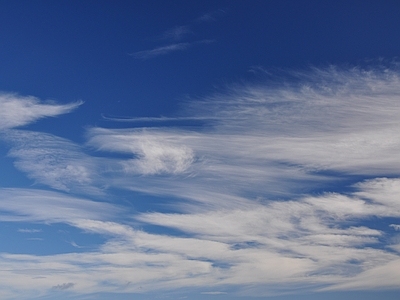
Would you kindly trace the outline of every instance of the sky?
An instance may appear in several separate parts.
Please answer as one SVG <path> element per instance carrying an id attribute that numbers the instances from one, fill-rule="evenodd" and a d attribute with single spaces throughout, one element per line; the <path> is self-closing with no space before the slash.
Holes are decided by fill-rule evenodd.
<path id="1" fill-rule="evenodd" d="M 400 34 L 400 3 L 396 1 L 328 1 L 324 0 L 214 1 L 96 1 L 0 0 L 0 299 L 11 299 L 132 299 L 299 300 L 400 299 Z"/>

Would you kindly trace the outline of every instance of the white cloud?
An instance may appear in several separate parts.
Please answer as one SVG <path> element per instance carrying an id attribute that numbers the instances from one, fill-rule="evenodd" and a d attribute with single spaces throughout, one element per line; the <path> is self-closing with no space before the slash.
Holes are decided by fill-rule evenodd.
<path id="1" fill-rule="evenodd" d="M 362 273 L 347 281 L 343 280 L 343 282 L 328 288 L 322 290 L 354 290 L 367 289 L 386 288 L 397 289 L 400 285 L 400 278 L 399 274 L 400 266 L 400 259 L 396 259 L 381 265 L 379 265 Z"/>
<path id="2" fill-rule="evenodd" d="M 40 229 L 30 229 L 24 228 L 26 229 L 18 229 L 18 232 L 25 233 L 38 233 L 43 231 Z"/>
<path id="3" fill-rule="evenodd" d="M 112 220 L 119 210 L 108 204 L 73 198 L 56 193 L 33 190 L 0 190 L 1 210 L 8 213 L 2 220 L 17 221 L 63 222 L 90 233 L 102 234 L 108 237 L 108 241 L 93 252 L 41 256 L 1 254 L 0 259 L 4 268 L 14 271 L 0 271 L 0 282 L 9 287 L 16 287 L 27 292 L 37 289 L 44 294 L 65 283 L 76 283 L 69 290 L 80 293 L 88 293 L 104 291 L 140 292 L 188 287 L 226 287 L 235 286 L 239 291 L 241 287 L 250 294 L 249 285 L 256 289 L 261 286 L 272 285 L 271 290 L 292 284 L 319 287 L 324 284 L 327 289 L 340 289 L 394 287 L 398 284 L 399 269 L 391 266 L 399 260 L 399 255 L 385 250 L 385 239 L 381 240 L 383 232 L 357 223 L 371 217 L 400 217 L 400 211 L 393 210 L 390 204 L 377 201 L 367 191 L 382 179 L 357 184 L 357 191 L 348 195 L 327 194 L 288 201 L 271 201 L 259 204 L 246 199 L 239 205 L 234 204 L 229 208 L 182 214 L 148 213 L 135 217 L 144 223 L 179 229 L 185 236 L 152 234 Z M 382 281 L 376 281 L 376 274 L 385 274 Z M 363 192 L 363 200 L 357 197 Z"/>
<path id="4" fill-rule="evenodd" d="M 183 177 L 177 182 L 168 177 L 156 181 L 152 179 L 119 179 L 115 183 L 123 186 L 125 180 L 130 189 L 151 190 L 177 196 L 197 193 L 197 198 L 203 198 L 203 194 L 212 191 L 220 194 L 241 195 L 245 194 L 260 198 L 269 195 L 284 196 L 293 192 L 303 192 L 312 187 L 318 187 L 336 179 L 334 174 L 377 176 L 397 176 L 400 165 L 400 138 L 397 133 L 400 129 L 398 98 L 400 94 L 400 79 L 398 73 L 392 70 L 368 71 L 357 69 L 344 70 L 332 68 L 295 74 L 291 84 L 274 83 L 256 86 L 237 86 L 224 93 L 216 94 L 205 99 L 191 102 L 181 114 L 183 118 L 202 119 L 207 125 L 201 129 L 154 128 L 145 130 L 134 129 L 129 130 L 93 129 L 89 131 L 90 144 L 107 151 L 134 153 L 141 159 L 126 160 L 126 166 L 132 165 L 143 173 L 157 174 L 159 170 L 177 170 L 185 170 L 190 176 Z M 169 157 L 174 157 L 167 167 L 159 156 L 150 154 L 157 147 Z M 138 149 L 140 141 L 151 141 L 148 148 Z M 170 145 L 179 145 L 179 149 L 167 150 Z M 183 149 L 190 149 L 190 155 Z"/>
<path id="5" fill-rule="evenodd" d="M 400 225 L 398 224 L 390 224 L 389 226 L 393 228 L 394 230 L 399 231 L 400 231 Z"/>
<path id="6" fill-rule="evenodd" d="M 97 133 L 96 137 L 92 138 L 90 144 L 98 147 L 102 150 L 108 150 L 129 153 L 136 158 L 122 162 L 125 171 L 138 174 L 152 174 L 169 173 L 176 174 L 184 172 L 190 167 L 194 159 L 192 150 L 188 147 L 168 137 L 160 136 L 154 136 L 148 135 L 145 131 L 136 133 L 127 131 L 110 131 L 102 129 L 92 129 Z M 103 143 L 107 140 L 107 144 Z"/>
<path id="7" fill-rule="evenodd" d="M 19 160 L 19 167 L 52 187 L 93 186 L 105 180 L 103 172 L 93 178 L 92 172 L 108 165 L 107 182 L 109 186 L 169 197 L 174 213 L 148 212 L 116 220 L 119 209 L 111 205 L 43 191 L 0 189 L 0 211 L 4 212 L 1 221 L 63 222 L 89 233 L 102 235 L 108 240 L 92 252 L 40 256 L 1 254 L 0 286 L 9 292 L 10 288 L 46 294 L 68 284 L 68 291 L 80 293 L 103 292 L 139 292 L 194 287 L 214 291 L 227 290 L 234 285 L 236 291 L 247 295 L 266 286 L 271 292 L 293 285 L 301 288 L 326 290 L 394 288 L 399 286 L 399 245 L 390 239 L 398 225 L 390 224 L 386 231 L 367 221 L 373 218 L 388 220 L 400 217 L 399 194 L 400 189 L 399 168 L 400 93 L 399 74 L 393 71 L 340 70 L 333 68 L 295 75 L 306 78 L 284 85 L 233 87 L 230 92 L 216 95 L 189 105 L 182 118 L 203 119 L 208 124 L 201 128 L 102 129 L 90 128 L 88 145 L 118 156 L 112 160 L 93 160 L 70 142 L 51 136 L 13 131 L 15 145 L 9 154 Z M 337 192 L 308 194 L 314 188 L 330 189 L 329 184 L 353 174 L 370 178 L 352 186 L 348 193 Z M 57 165 L 45 157 L 53 153 L 60 163 L 53 173 L 54 181 L 41 174 Z M 145 231 L 155 225 L 164 228 L 164 235 Z M 40 138 L 45 142 L 36 148 L 30 140 Z M 121 153 L 129 154 L 129 158 L 120 158 Z M 85 168 L 68 169 L 68 165 Z M 17 140 L 26 141 L 26 148 Z"/>
<path id="8" fill-rule="evenodd" d="M 98 202 L 82 199 L 59 193 L 36 189 L 2 188 L 0 191 L 0 221 L 12 221 L 33 222 L 38 221 L 52 223 L 58 222 L 71 223 L 75 220 L 88 219 L 100 219 L 102 220 L 111 218 L 120 211 L 117 207 L 107 203 Z"/>
<path id="9" fill-rule="evenodd" d="M 83 102 L 79 102 L 62 105 L 58 105 L 54 103 L 44 103 L 37 98 L 32 96 L 20 96 L 16 94 L 6 93 L 0 93 L 0 130 L 21 126 L 31 123 L 42 118 L 55 116 L 67 113 L 78 107 Z"/>
<path id="10" fill-rule="evenodd" d="M 29 177 L 33 179 L 38 183 L 42 183 L 59 190 L 68 191 L 83 192 L 93 194 L 101 194 L 103 190 L 99 187 L 101 181 L 98 175 L 100 171 L 97 167 L 96 159 L 85 154 L 82 148 L 68 140 L 51 135 L 37 132 L 17 130 L 9 130 L 2 136 L 13 146 L 7 155 L 16 159 L 14 164 L 17 168 L 27 173 Z"/>

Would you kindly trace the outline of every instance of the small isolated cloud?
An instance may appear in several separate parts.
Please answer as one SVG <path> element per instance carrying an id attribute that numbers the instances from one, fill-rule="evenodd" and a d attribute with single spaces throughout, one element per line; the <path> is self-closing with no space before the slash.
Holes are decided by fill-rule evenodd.
<path id="1" fill-rule="evenodd" d="M 52 289 L 59 290 L 66 290 L 71 288 L 74 287 L 75 284 L 70 282 L 69 283 L 65 283 L 57 285 L 52 287 Z"/>
<path id="2" fill-rule="evenodd" d="M 131 55 L 136 58 L 141 59 L 147 59 L 159 56 L 168 54 L 173 52 L 186 50 L 190 47 L 194 46 L 194 45 L 211 43 L 213 41 L 209 40 L 200 40 L 202 41 L 191 42 L 177 43 L 159 47 L 157 47 L 153 49 L 148 50 L 140 51 L 130 54 Z"/>
<path id="3" fill-rule="evenodd" d="M 216 291 L 212 291 L 208 292 L 203 292 L 200 294 L 211 295 L 218 295 L 227 294 L 226 292 Z"/>
<path id="4" fill-rule="evenodd" d="M 394 230 L 399 231 L 400 231 L 400 225 L 396 224 L 390 224 L 389 226 L 393 228 Z"/>
<path id="5" fill-rule="evenodd" d="M 68 113 L 82 104 L 82 101 L 62 105 L 58 105 L 54 103 L 45 103 L 36 97 L 30 96 L 22 96 L 10 93 L 0 93 L 0 130 L 5 129 L 22 126 L 33 122 L 39 119 L 47 117 L 53 117 L 62 114 Z"/>

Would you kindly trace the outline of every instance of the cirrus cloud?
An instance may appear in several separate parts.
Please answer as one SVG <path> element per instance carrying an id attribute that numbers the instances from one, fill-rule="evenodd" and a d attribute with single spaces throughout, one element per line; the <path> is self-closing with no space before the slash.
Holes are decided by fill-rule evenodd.
<path id="1" fill-rule="evenodd" d="M 5 129 L 22 126 L 30 123 L 42 118 L 48 117 L 52 117 L 70 112 L 82 104 L 83 102 L 79 101 L 75 103 L 66 104 L 62 105 L 49 102 L 45 103 L 37 98 L 32 96 L 22 96 L 15 94 L 2 92 L 4 93 L 0 93 L 0 130 Z"/>

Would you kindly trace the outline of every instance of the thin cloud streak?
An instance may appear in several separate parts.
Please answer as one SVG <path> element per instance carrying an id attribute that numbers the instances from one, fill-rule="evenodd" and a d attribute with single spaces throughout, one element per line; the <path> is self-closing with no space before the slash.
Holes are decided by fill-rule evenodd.
<path id="1" fill-rule="evenodd" d="M 212 120 L 211 118 L 203 117 L 115 117 L 109 116 L 102 114 L 102 118 L 105 120 L 119 122 L 133 122 L 131 123 L 140 122 L 155 122 L 182 121 L 208 121 Z"/>
<path id="2" fill-rule="evenodd" d="M 203 40 L 199 41 L 191 42 L 177 43 L 168 45 L 154 48 L 154 49 L 147 50 L 135 52 L 130 54 L 132 56 L 138 59 L 142 59 L 144 60 L 168 54 L 173 52 L 186 50 L 187 49 L 196 45 L 203 44 L 208 44 L 213 42 L 213 40 Z"/>
<path id="3" fill-rule="evenodd" d="M 38 233 L 43 231 L 40 229 L 18 229 L 18 232 L 25 233 Z"/>

